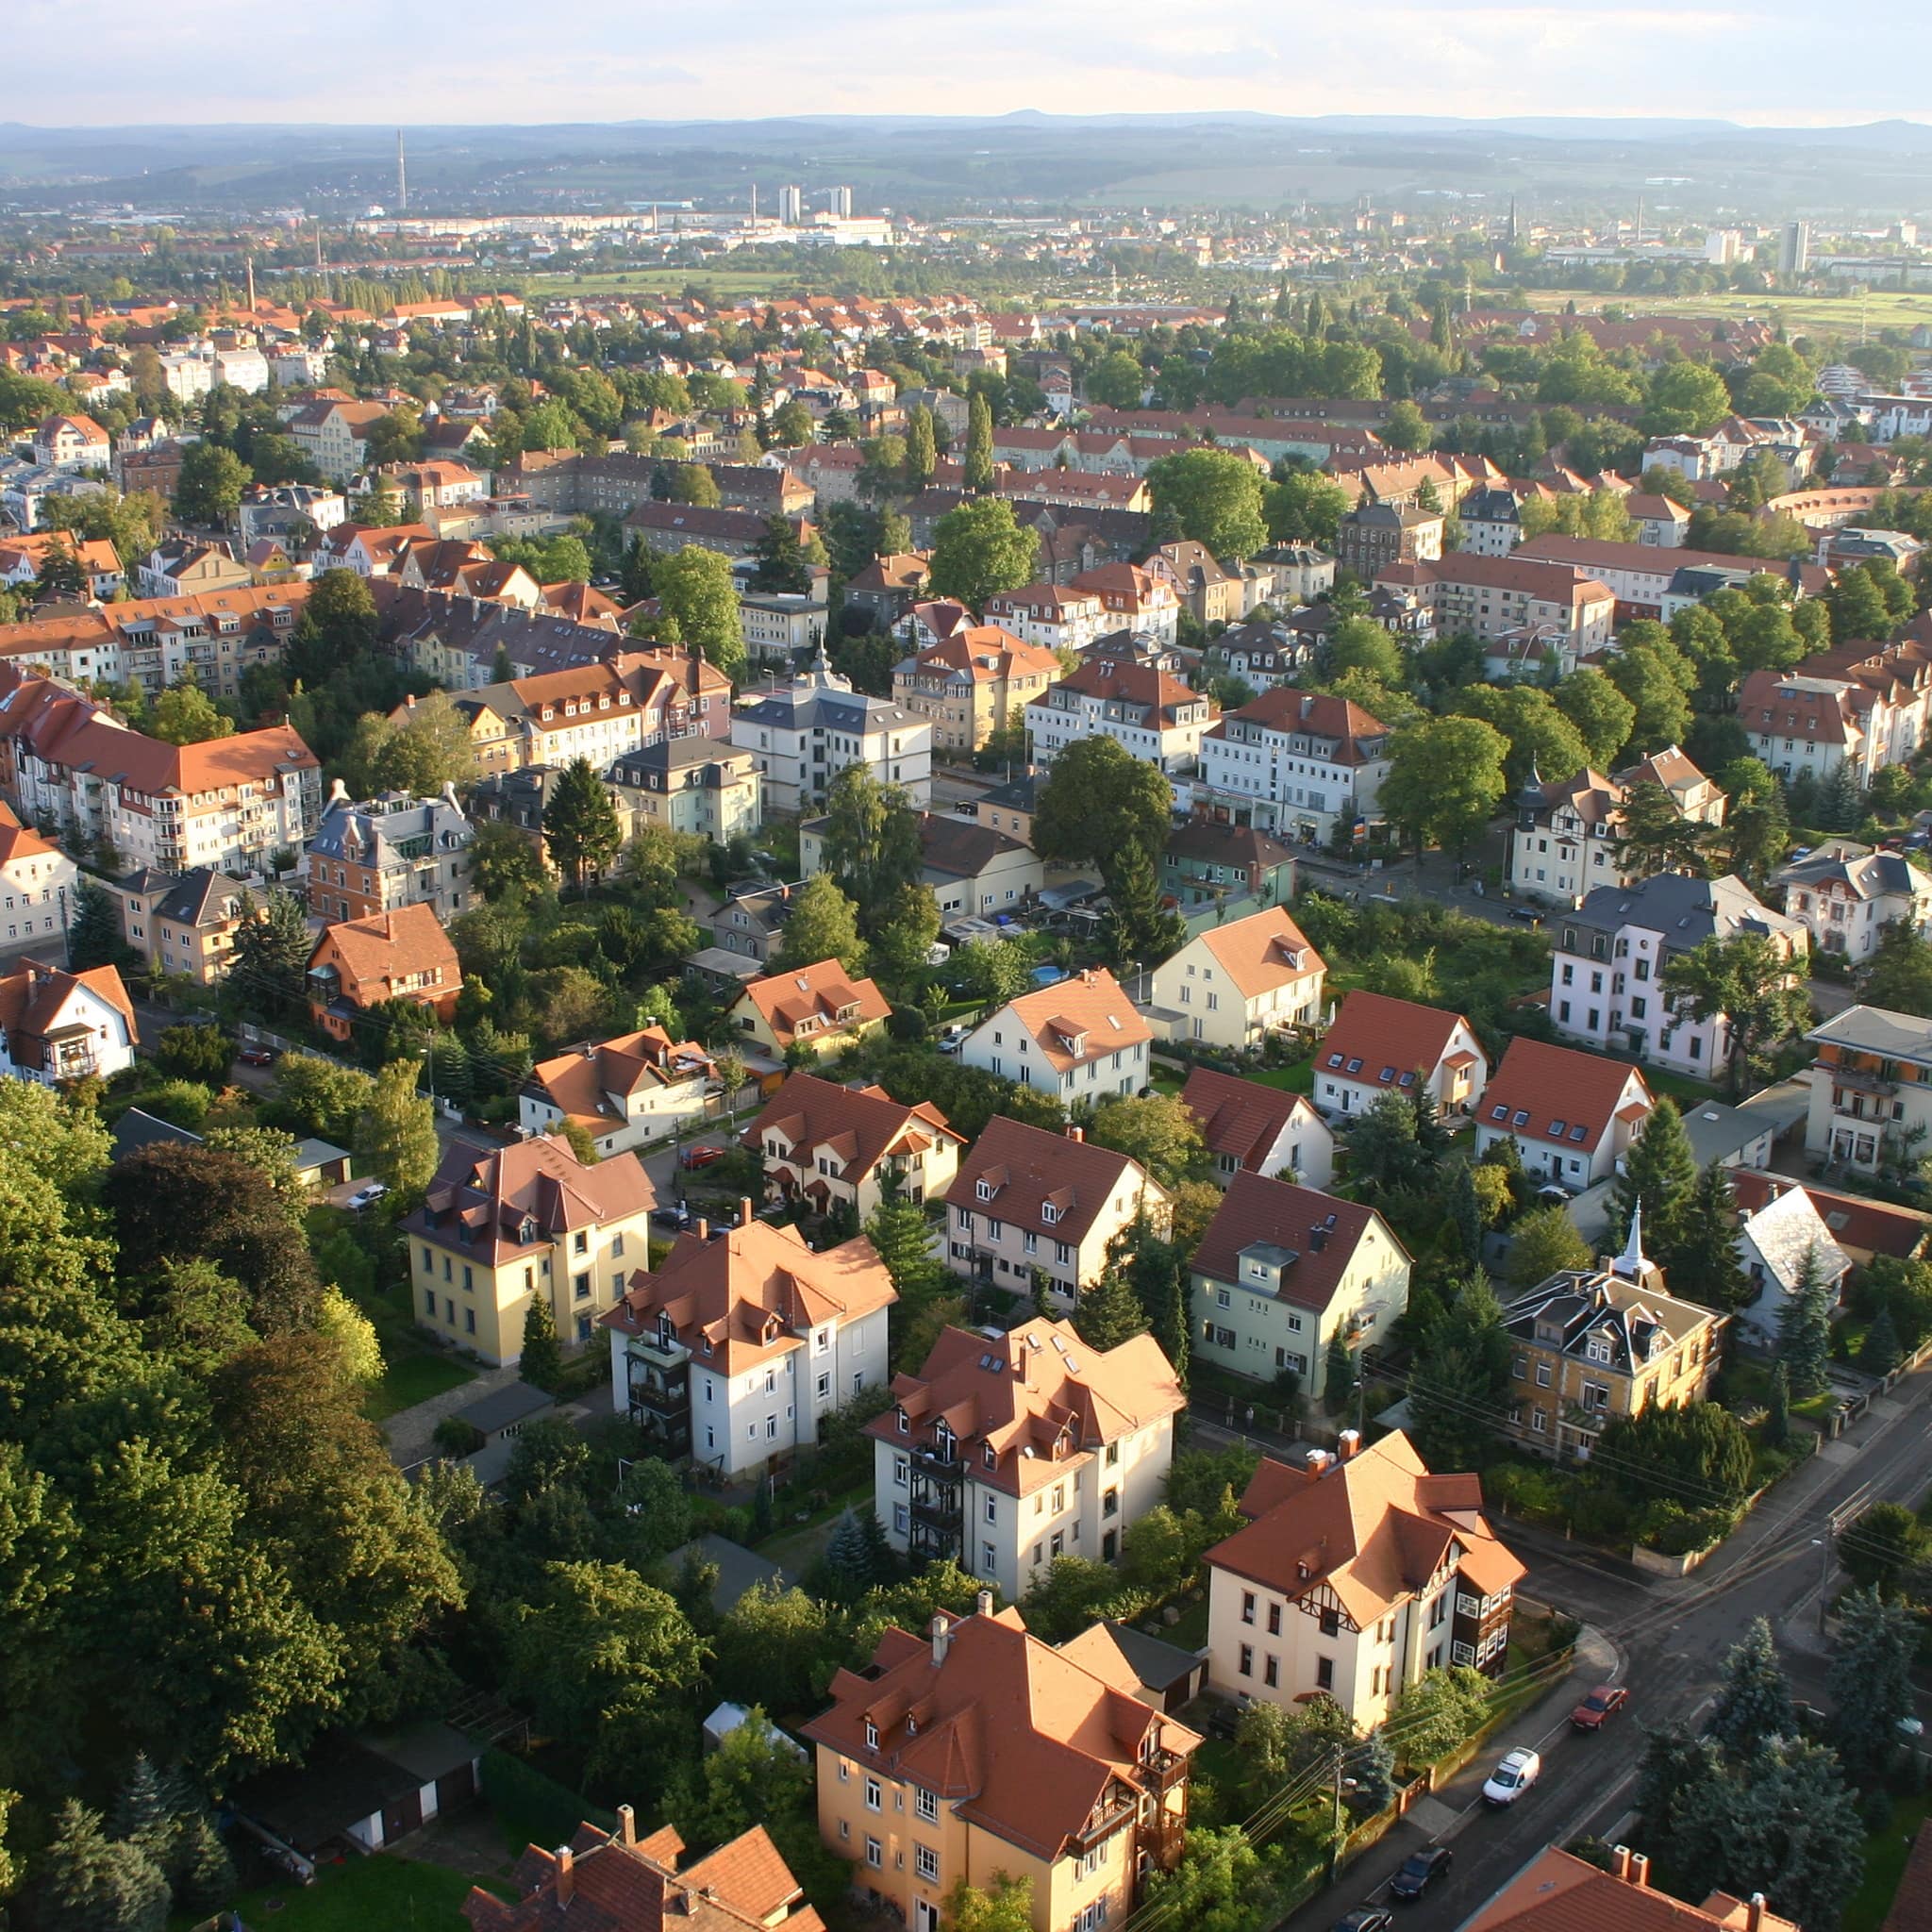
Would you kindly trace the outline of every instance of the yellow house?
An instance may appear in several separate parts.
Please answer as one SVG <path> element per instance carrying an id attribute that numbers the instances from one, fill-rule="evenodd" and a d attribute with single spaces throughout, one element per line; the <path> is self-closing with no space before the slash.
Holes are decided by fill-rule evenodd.
<path id="1" fill-rule="evenodd" d="M 1315 1024 L 1321 1010 L 1325 962 L 1285 908 L 1277 906 L 1201 932 L 1152 973 L 1152 1005 L 1170 1016 L 1170 1037 L 1239 1050 L 1258 1044 L 1269 1032 Z"/>
<path id="2" fill-rule="evenodd" d="M 988 1889 L 998 1874 L 1029 1880 L 1035 1932 L 1096 1932 L 1129 1916 L 1149 1870 L 1171 1870 L 1184 1849 L 1191 1756 L 1202 1740 L 1141 1699 L 1131 1670 L 1096 1646 L 1075 1658 L 1031 1637 L 1015 1608 L 993 1614 L 991 1592 L 981 1591 L 974 1616 L 935 1615 L 928 1638 L 888 1627 L 866 1672 L 841 1671 L 831 1684 L 832 1706 L 802 1731 L 815 1748 L 820 1827 L 825 1845 L 853 1865 L 855 1888 L 913 1932 L 941 1932 L 946 1895 L 959 1881 Z"/>
<path id="3" fill-rule="evenodd" d="M 631 1276 L 647 1266 L 648 1219 L 657 1196 L 637 1155 L 625 1152 L 585 1168 L 563 1141 L 545 1137 L 486 1152 L 458 1143 L 449 1148 L 422 1205 L 402 1223 L 409 1252 L 412 1294 L 418 1324 L 499 1366 L 515 1363 L 521 1356 L 525 1318 L 535 1296 L 548 1299 L 558 1337 L 566 1343 L 591 1341 L 596 1318 L 619 1302 Z"/>
<path id="4" fill-rule="evenodd" d="M 1707 1398 L 1720 1363 L 1727 1317 L 1665 1293 L 1662 1272 L 1641 1254 L 1640 1216 L 1623 1255 L 1598 1270 L 1561 1272 L 1505 1307 L 1505 1327 L 1512 1345 L 1508 1431 L 1526 1447 L 1544 1456 L 1586 1460 L 1607 1421 L 1656 1406 L 1681 1406 Z"/>
<path id="5" fill-rule="evenodd" d="M 746 982 L 730 1010 L 744 1042 L 781 1058 L 795 1042 L 821 1054 L 839 1049 L 881 1024 L 891 1009 L 874 979 L 853 977 L 837 958 Z"/>

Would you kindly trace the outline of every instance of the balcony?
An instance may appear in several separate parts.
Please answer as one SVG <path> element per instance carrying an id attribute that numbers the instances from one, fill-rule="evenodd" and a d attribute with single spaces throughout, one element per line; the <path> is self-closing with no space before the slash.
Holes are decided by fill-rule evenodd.
<path id="1" fill-rule="evenodd" d="M 963 1524 L 963 1507 L 957 1491 L 945 1490 L 924 1497 L 915 1494 L 908 1507 L 914 1521 L 956 1535 Z"/>
<path id="2" fill-rule="evenodd" d="M 684 1417 L 689 1409 L 689 1380 L 682 1369 L 672 1374 L 647 1368 L 641 1373 L 639 1366 L 634 1360 L 630 1368 L 628 1386 L 631 1406 L 634 1411 L 641 1407 L 658 1415 Z"/>
<path id="3" fill-rule="evenodd" d="M 1072 1846 L 1075 1855 L 1083 1855 L 1107 1839 L 1134 1818 L 1140 1807 L 1140 1793 L 1124 1788 L 1123 1794 L 1089 1821 L 1082 1830 L 1072 1835 Z"/>
<path id="4" fill-rule="evenodd" d="M 664 1376 L 675 1371 L 681 1377 L 690 1360 L 690 1350 L 675 1338 L 667 1339 L 657 1336 L 641 1335 L 626 1338 L 625 1356 L 634 1365 L 640 1363 Z"/>
<path id="5" fill-rule="evenodd" d="M 1835 1085 L 1855 1091 L 1888 1096 L 1895 1094 L 1900 1083 L 1895 1074 L 1889 1075 L 1876 1067 L 1848 1065 L 1840 1062 L 1824 1068 Z"/>

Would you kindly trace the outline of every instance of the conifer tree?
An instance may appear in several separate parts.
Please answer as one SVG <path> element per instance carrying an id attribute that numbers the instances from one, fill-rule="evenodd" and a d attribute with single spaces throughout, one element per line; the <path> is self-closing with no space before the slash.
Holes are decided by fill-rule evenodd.
<path id="1" fill-rule="evenodd" d="M 519 1367 L 522 1378 L 535 1388 L 554 1391 L 561 1376 L 562 1357 L 548 1295 L 541 1290 L 533 1293 L 525 1316 Z"/>
<path id="2" fill-rule="evenodd" d="M 1683 1249 L 1698 1173 L 1680 1113 L 1669 1096 L 1660 1096 L 1631 1143 L 1623 1172 L 1613 1191 L 1609 1224 L 1614 1245 L 1620 1249 L 1627 1240 L 1632 1215 L 1640 1199 L 1642 1206 L 1642 1237 L 1646 1254 L 1668 1272 Z"/>
<path id="3" fill-rule="evenodd" d="M 1798 1279 L 1780 1307 L 1776 1347 L 1778 1359 L 1788 1372 L 1791 1393 L 1801 1399 L 1819 1393 L 1826 1387 L 1830 1340 L 1830 1294 L 1815 1242 L 1807 1251 Z"/>

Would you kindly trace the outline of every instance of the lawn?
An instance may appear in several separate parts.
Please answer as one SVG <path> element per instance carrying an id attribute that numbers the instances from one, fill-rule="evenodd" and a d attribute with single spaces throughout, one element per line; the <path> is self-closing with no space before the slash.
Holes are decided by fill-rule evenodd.
<path id="1" fill-rule="evenodd" d="M 1912 1839 L 1932 1807 L 1932 1798 L 1917 1795 L 1896 1800 L 1889 1824 L 1866 1839 L 1864 1879 L 1843 1910 L 1840 1932 L 1879 1932 L 1897 1892 Z"/>
<path id="2" fill-rule="evenodd" d="M 1932 291 L 1872 291 L 1862 302 L 1857 290 L 1836 296 L 1727 292 L 1674 297 L 1633 294 L 1627 298 L 1565 291 L 1530 291 L 1526 300 L 1531 308 L 1559 309 L 1574 299 L 1580 308 L 1598 311 L 1607 305 L 1620 306 L 1634 319 L 1648 315 L 1736 316 L 1770 320 L 1774 314 L 1793 332 L 1855 334 L 1862 321 L 1874 330 L 1884 327 L 1908 328 L 1932 320 Z"/>
<path id="3" fill-rule="evenodd" d="M 1293 1093 L 1307 1094 L 1311 1093 L 1314 1069 L 1312 1058 L 1288 1067 L 1269 1069 L 1244 1075 L 1255 1082 Z"/>
<path id="4" fill-rule="evenodd" d="M 364 1414 L 377 1422 L 475 1378 L 475 1368 L 450 1354 L 417 1350 L 403 1354 L 391 1337 L 384 1337 L 386 1370 L 382 1378 L 369 1391 L 363 1404 Z"/>
<path id="5" fill-rule="evenodd" d="M 1199 1650 L 1207 1645 L 1209 1604 L 1205 1591 L 1199 1602 L 1182 1606 L 1179 1620 L 1172 1626 L 1162 1626 L 1160 1633 L 1162 1640 L 1179 1648 L 1191 1651 Z"/>
<path id="6" fill-rule="evenodd" d="M 275 1924 L 278 1932 L 367 1932 L 370 1927 L 407 1927 L 411 1932 L 468 1932 L 459 1907 L 473 1887 L 470 1879 L 451 1868 L 378 1854 L 323 1870 L 313 1886 L 302 1887 L 291 1879 L 241 1896 L 234 1906 L 239 1922 L 250 1925 Z M 189 1923 L 184 1916 L 174 1923 L 180 1927 Z"/>

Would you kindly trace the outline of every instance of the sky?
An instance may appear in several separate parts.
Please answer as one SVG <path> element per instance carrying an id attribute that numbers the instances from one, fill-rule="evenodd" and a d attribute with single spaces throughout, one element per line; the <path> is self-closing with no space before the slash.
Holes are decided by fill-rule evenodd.
<path id="1" fill-rule="evenodd" d="M 206 122 L 408 124 L 740 118 L 783 113 L 1252 110 L 1289 114 L 1625 115 L 1722 118 L 1757 125 L 1828 125 L 1926 115 L 1924 79 L 1932 36 L 1924 7 L 1902 0 L 1867 0 L 1855 29 L 1814 0 L 1227 0 L 1205 8 L 1161 0 L 715 0 L 703 8 L 628 0 L 465 0 L 458 7 L 358 0 L 243 9 L 208 0 L 10 0 L 8 63 L 34 81 L 0 112 L 31 123 L 101 126 Z"/>

